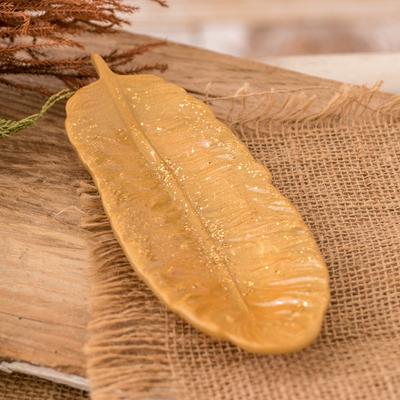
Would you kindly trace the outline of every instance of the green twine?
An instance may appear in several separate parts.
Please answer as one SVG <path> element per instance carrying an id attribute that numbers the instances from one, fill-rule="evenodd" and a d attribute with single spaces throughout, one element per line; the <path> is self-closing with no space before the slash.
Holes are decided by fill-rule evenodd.
<path id="1" fill-rule="evenodd" d="M 39 112 L 35 114 L 29 116 L 17 121 L 13 120 L 9 120 L 0 118 L 0 137 L 7 137 L 12 135 L 26 128 L 33 126 L 40 118 L 44 116 L 51 107 L 56 103 L 62 100 L 70 98 L 75 92 L 69 89 L 65 89 L 48 98 L 48 99 L 44 104 Z"/>

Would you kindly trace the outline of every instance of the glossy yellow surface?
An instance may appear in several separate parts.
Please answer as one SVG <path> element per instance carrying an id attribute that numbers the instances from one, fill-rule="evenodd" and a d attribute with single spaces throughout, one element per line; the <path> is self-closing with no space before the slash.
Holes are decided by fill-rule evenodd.
<path id="1" fill-rule="evenodd" d="M 327 269 L 312 235 L 296 209 L 271 183 L 271 176 L 266 168 L 255 161 L 246 148 L 225 125 L 217 120 L 208 106 L 187 94 L 183 89 L 152 75 L 121 76 L 111 72 L 101 58 L 95 55 L 93 59 L 100 76 L 98 81 L 81 89 L 68 101 L 66 126 L 69 138 L 95 181 L 114 232 L 135 270 L 166 305 L 196 327 L 215 337 L 228 340 L 249 351 L 263 353 L 283 353 L 298 350 L 310 344 L 318 335 L 329 298 Z"/>

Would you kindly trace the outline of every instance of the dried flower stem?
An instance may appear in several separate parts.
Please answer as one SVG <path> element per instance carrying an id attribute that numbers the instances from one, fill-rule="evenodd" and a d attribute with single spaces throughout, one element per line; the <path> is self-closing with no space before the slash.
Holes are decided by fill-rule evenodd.
<path id="1" fill-rule="evenodd" d="M 6 137 L 16 133 L 24 129 L 32 126 L 56 103 L 62 100 L 68 99 L 75 92 L 67 89 L 65 89 L 48 98 L 48 99 L 42 107 L 40 111 L 37 113 L 24 118 L 18 121 L 13 120 L 9 120 L 0 118 L 0 137 Z"/>

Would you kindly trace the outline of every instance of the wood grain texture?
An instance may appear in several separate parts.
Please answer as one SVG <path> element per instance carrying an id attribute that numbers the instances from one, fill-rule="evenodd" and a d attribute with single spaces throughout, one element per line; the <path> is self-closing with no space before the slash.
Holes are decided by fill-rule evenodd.
<path id="1" fill-rule="evenodd" d="M 87 302 L 88 285 L 86 278 L 87 267 L 90 262 L 85 240 L 79 226 L 80 214 L 76 189 L 76 181 L 88 177 L 64 134 L 64 105 L 59 104 L 36 126 L 14 137 L 0 140 L 0 257 L 0 357 L 33 363 L 84 376 L 85 372 L 85 363 L 82 349 L 85 341 L 85 327 L 88 319 Z M 338 87 L 338 83 L 304 75 L 261 64 L 175 44 L 169 44 L 142 57 L 140 63 L 155 61 L 168 63 L 169 68 L 164 77 L 196 94 L 203 94 L 207 84 L 212 83 L 209 90 L 210 95 L 230 95 L 247 82 L 252 90 L 309 88 L 308 93 L 317 93 L 322 104 L 328 100 Z M 0 114 L 5 117 L 19 118 L 33 112 L 45 99 L 35 94 L 18 94 L 9 88 L 0 87 Z M 100 41 L 87 40 L 88 50 L 100 52 L 116 48 L 126 48 L 137 43 L 146 42 L 153 39 L 121 33 Z M 229 107 L 228 101 L 219 111 Z M 57 85 L 49 83 L 56 89 Z"/>
<path id="2" fill-rule="evenodd" d="M 86 176 L 64 134 L 63 122 L 64 114 L 63 105 L 57 105 L 37 129 L 30 129 L 17 136 L 0 141 L 1 160 L 0 165 L 0 228 L 2 241 L 0 248 L 1 259 L 0 302 L 0 356 L 31 361 L 35 363 L 68 369 L 70 365 L 84 364 L 81 348 L 85 335 L 87 292 L 85 273 L 88 256 L 85 243 L 79 232 L 79 216 L 77 197 L 74 191 L 75 183 Z M 3 89 L 0 94 L 1 114 L 16 117 L 31 113 L 43 99 L 33 95 L 20 96 L 10 103 L 11 91 Z M 81 367 L 70 372 L 82 372 Z"/>

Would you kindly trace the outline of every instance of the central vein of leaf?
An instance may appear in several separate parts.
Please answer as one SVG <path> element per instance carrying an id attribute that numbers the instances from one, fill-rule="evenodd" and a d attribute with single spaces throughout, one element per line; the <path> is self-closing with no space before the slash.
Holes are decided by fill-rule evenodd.
<path id="1" fill-rule="evenodd" d="M 138 122 L 132 111 L 124 106 L 120 99 L 123 99 L 125 106 L 130 103 L 123 90 L 118 87 L 117 77 L 109 70 L 104 72 L 103 68 L 98 66 L 98 69 L 101 74 L 101 78 L 111 96 L 112 99 L 128 130 L 131 130 L 133 126 L 138 133 L 137 137 L 133 137 L 135 145 L 150 165 L 160 165 L 162 171 L 167 174 L 173 184 L 174 197 L 178 200 L 180 204 L 188 204 L 185 208 L 186 212 L 197 229 L 196 230 L 201 237 L 202 242 L 218 252 L 217 256 L 213 258 L 213 262 L 218 265 L 218 269 L 223 275 L 223 281 L 233 288 L 242 307 L 248 310 L 248 305 L 239 287 L 234 274 L 230 269 L 227 261 L 221 251 L 220 244 L 216 243 L 201 216 L 195 208 L 190 198 L 182 186 L 174 173 L 158 151 L 151 142 L 144 129 Z"/>

